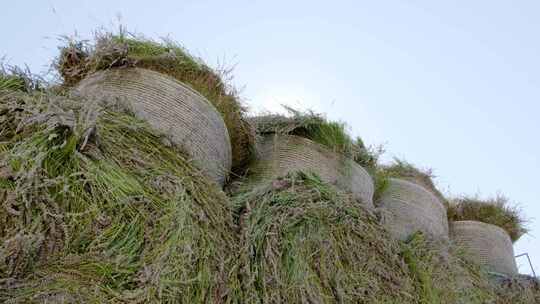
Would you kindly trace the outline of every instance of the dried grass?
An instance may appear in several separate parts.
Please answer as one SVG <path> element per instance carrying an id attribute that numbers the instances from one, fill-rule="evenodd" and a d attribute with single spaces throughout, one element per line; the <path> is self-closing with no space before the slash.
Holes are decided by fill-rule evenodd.
<path id="1" fill-rule="evenodd" d="M 378 171 L 377 176 L 379 188 L 375 195 L 380 195 L 386 186 L 386 179 L 391 178 L 398 178 L 410 181 L 420 185 L 431 192 L 446 206 L 448 206 L 448 201 L 444 195 L 438 190 L 433 180 L 435 177 L 431 169 L 423 170 L 416 167 L 407 161 L 396 158 L 394 160 L 390 165 L 381 166 Z"/>
<path id="2" fill-rule="evenodd" d="M 379 226 L 374 218 L 365 211 L 350 197 L 325 184 L 317 177 L 311 174 L 295 173 L 274 181 L 268 184 L 237 195 L 235 201 L 237 205 L 242 234 L 241 249 L 242 281 L 247 303 L 414 303 L 413 286 L 407 274 L 407 268 L 399 256 L 400 248 Z"/>
<path id="3" fill-rule="evenodd" d="M 129 114 L 66 98 L 43 93 L 13 93 L 0 95 L 0 113 L 3 123 L 0 129 L 0 142 L 3 151 L 0 155 L 0 193 L 2 204 L 0 211 L 0 301 L 4 303 L 52 302 L 59 301 L 93 303 L 115 302 L 130 303 L 178 303 L 233 302 L 240 287 L 234 267 L 237 240 L 227 197 L 190 164 L 181 152 L 169 146 L 143 122 Z"/>
<path id="4" fill-rule="evenodd" d="M 353 140 L 347 131 L 347 126 L 345 123 L 327 120 L 323 115 L 310 111 L 303 112 L 284 105 L 284 108 L 288 111 L 288 115 L 270 114 L 251 118 L 251 120 L 257 131 L 260 135 L 269 134 L 284 134 L 300 136 L 314 141 L 334 151 L 352 159 L 366 169 L 371 173 L 375 171 L 379 156 L 385 151 L 380 147 L 366 147 L 360 137 Z"/>
<path id="5" fill-rule="evenodd" d="M 502 195 L 498 195 L 493 198 L 483 200 L 478 197 L 463 197 L 455 199 L 451 201 L 448 210 L 448 219 L 451 221 L 473 220 L 495 225 L 505 230 L 509 235 L 513 242 L 517 241 L 521 236 L 527 233 L 526 221 L 523 217 L 519 208 L 511 205 L 508 198 Z"/>
<path id="6" fill-rule="evenodd" d="M 224 68 L 217 71 L 206 65 L 201 59 L 194 57 L 184 48 L 178 44 L 168 39 L 158 42 L 128 33 L 121 29 L 118 34 L 108 33 L 97 33 L 93 43 L 68 39 L 66 45 L 61 48 L 61 54 L 54 64 L 64 80 L 65 85 L 72 86 L 91 73 L 105 69 L 127 67 L 138 67 L 153 70 L 170 76 L 191 86 L 210 101 L 222 115 L 230 135 L 233 152 L 233 172 L 239 174 L 243 172 L 253 153 L 254 132 L 251 126 L 245 118 L 246 109 L 241 102 L 237 91 L 231 84 L 231 75 L 232 69 Z"/>

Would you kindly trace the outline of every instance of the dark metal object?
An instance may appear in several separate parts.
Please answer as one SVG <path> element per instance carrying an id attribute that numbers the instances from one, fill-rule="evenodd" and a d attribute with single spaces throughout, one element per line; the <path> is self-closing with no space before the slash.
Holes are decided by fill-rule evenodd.
<path id="1" fill-rule="evenodd" d="M 524 253 L 520 254 L 514 257 L 516 258 L 523 257 L 521 256 L 526 256 L 532 272 L 533 276 L 536 277 L 536 275 L 533 267 L 529 256 L 528 253 Z"/>

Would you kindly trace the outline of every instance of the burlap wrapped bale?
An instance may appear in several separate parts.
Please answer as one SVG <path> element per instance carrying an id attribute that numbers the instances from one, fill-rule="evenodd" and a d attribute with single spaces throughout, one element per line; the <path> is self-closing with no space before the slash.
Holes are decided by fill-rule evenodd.
<path id="1" fill-rule="evenodd" d="M 257 158 L 256 162 L 252 168 L 252 172 L 257 179 L 266 180 L 285 175 L 290 172 L 298 171 L 313 172 L 320 176 L 323 181 L 334 184 L 343 190 L 352 193 L 353 197 L 362 203 L 368 208 L 373 208 L 373 203 L 374 185 L 371 177 L 366 170 L 351 160 L 336 153 L 321 145 L 303 137 L 292 135 L 269 134 L 260 138 L 257 144 Z"/>
<path id="2" fill-rule="evenodd" d="M 168 136 L 174 144 L 178 145 L 195 160 L 204 173 L 223 186 L 231 167 L 231 146 L 227 129 L 222 118 L 213 105 L 201 95 L 186 85 L 168 76 L 149 70 L 137 68 L 128 69 L 111 69 L 95 73 L 80 82 L 75 89 L 76 93 L 88 97 L 96 98 L 112 103 L 119 102 L 126 103 L 138 117 L 147 121 L 152 127 Z"/>
<path id="3" fill-rule="evenodd" d="M 512 275 L 518 272 L 514 254 L 512 242 L 507 232 L 503 229 L 495 225 L 474 221 L 457 221 L 451 223 L 450 228 L 452 241 L 463 248 L 473 261 L 485 266 L 492 271 L 508 275 Z"/>
<path id="4" fill-rule="evenodd" d="M 447 214 L 444 206 L 434 194 L 418 184 L 408 181 L 394 178 L 390 178 L 386 189 L 381 195 L 379 206 L 382 216 L 384 225 L 395 238 L 402 240 L 406 240 L 409 236 L 418 231 L 422 232 L 429 238 L 435 241 L 447 242 L 449 238 Z"/>

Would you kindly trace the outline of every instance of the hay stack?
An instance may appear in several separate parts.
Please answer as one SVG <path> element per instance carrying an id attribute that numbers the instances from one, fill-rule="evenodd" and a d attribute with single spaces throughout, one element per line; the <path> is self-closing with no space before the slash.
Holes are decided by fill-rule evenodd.
<path id="1" fill-rule="evenodd" d="M 246 120 L 245 115 L 246 109 L 243 105 L 237 91 L 231 83 L 232 76 L 229 68 L 214 69 L 205 64 L 201 59 L 193 56 L 184 48 L 176 42 L 166 39 L 155 41 L 120 30 L 119 33 L 97 32 L 93 41 L 86 41 L 68 40 L 66 45 L 61 48 L 61 52 L 55 63 L 56 68 L 64 80 L 63 85 L 69 87 L 75 86 L 84 78 L 98 71 L 114 68 L 123 68 L 134 67 L 148 69 L 171 77 L 189 86 L 199 93 L 212 103 L 222 117 L 227 127 L 232 147 L 232 171 L 237 174 L 243 174 L 254 152 L 255 133 L 251 126 Z"/>
<path id="2" fill-rule="evenodd" d="M 463 247 L 468 255 L 473 261 L 489 268 L 490 270 L 504 274 L 511 275 L 517 274 L 517 268 L 511 239 L 506 231 L 499 227 L 494 225 L 475 221 L 457 221 L 451 223 L 451 239 L 458 245 Z"/>
<path id="3" fill-rule="evenodd" d="M 189 87 L 168 76 L 149 70 L 137 68 L 102 70 L 84 79 L 76 86 L 75 90 L 79 95 L 105 100 L 110 103 L 119 101 L 127 104 L 138 117 L 147 121 L 155 129 L 169 136 L 172 142 L 193 158 L 204 173 L 219 184 L 223 185 L 231 168 L 231 146 L 228 131 L 221 116 L 214 107 L 201 95 Z"/>
<path id="4" fill-rule="evenodd" d="M 378 206 L 382 214 L 384 224 L 393 236 L 401 240 L 406 240 L 409 236 L 418 231 L 422 232 L 432 239 L 444 242 L 448 240 L 448 224 L 446 212 L 446 208 L 433 193 L 415 183 L 400 179 L 390 178 L 388 181 L 388 186 L 382 194 Z"/>
<path id="5" fill-rule="evenodd" d="M 331 151 L 325 147 L 308 139 L 299 136 L 279 134 L 268 134 L 263 136 L 257 146 L 258 153 L 257 158 L 252 170 L 256 179 L 267 180 L 286 175 L 288 173 L 296 171 L 303 171 L 315 173 L 321 177 L 324 182 L 336 185 L 343 190 L 352 193 L 353 197 L 359 201 L 367 208 L 373 208 L 373 204 L 372 199 L 374 191 L 374 186 L 372 178 L 365 169 L 353 161 L 346 157 Z"/>
<path id="6" fill-rule="evenodd" d="M 316 175 L 298 172 L 264 184 L 245 193 L 237 194 L 235 201 L 240 208 L 238 212 L 241 226 L 241 275 L 244 288 L 244 303 L 416 303 L 413 284 L 406 266 L 399 256 L 400 246 L 379 225 L 376 218 L 352 199 L 332 186 L 323 182 Z"/>
<path id="7" fill-rule="evenodd" d="M 231 302 L 240 288 L 234 271 L 238 242 L 228 199 L 218 186 L 196 170 L 180 150 L 163 144 L 163 138 L 149 127 L 147 123 L 127 113 L 115 112 L 92 105 L 87 101 L 40 93 L 30 95 L 14 92 L 0 94 L 0 120 L 4 123 L 0 131 L 0 303 L 66 302 L 75 303 L 214 303 Z"/>

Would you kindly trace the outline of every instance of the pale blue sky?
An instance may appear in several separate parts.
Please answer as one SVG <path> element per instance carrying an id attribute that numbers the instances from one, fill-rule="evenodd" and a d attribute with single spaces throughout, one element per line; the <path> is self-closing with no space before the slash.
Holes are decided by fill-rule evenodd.
<path id="1" fill-rule="evenodd" d="M 215 1 L 101 1 L 19 0 L 3 6 L 0 15 L 1 54 L 12 64 L 27 64 L 35 72 L 44 72 L 57 51 L 57 36 L 76 32 L 87 38 L 97 26 L 116 27 L 118 16 L 129 29 L 153 37 L 170 36 L 213 65 L 220 61 L 237 64 L 235 84 L 245 87 L 243 95 L 253 110 L 273 110 L 283 103 L 328 113 L 329 118 L 347 121 L 355 135 L 360 135 L 370 144 L 385 144 L 389 156 L 403 157 L 420 166 L 434 168 L 440 187 L 456 194 L 464 193 L 490 195 L 500 191 L 520 203 L 526 215 L 533 219 L 540 214 L 540 188 L 538 181 L 540 146 L 538 135 L 540 128 L 540 43 L 538 37 L 540 26 L 540 1 L 367 1 Z M 516 254 L 529 252 L 540 274 L 540 218 L 530 224 L 531 234 L 522 238 L 515 246 Z M 530 273 L 524 263 L 520 271 Z"/>

